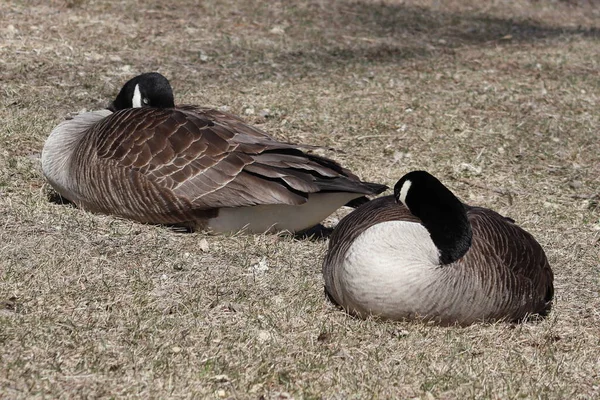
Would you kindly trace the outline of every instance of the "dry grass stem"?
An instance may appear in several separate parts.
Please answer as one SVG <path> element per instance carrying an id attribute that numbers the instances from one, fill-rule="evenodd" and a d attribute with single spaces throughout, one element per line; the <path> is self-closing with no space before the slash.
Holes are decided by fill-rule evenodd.
<path id="1" fill-rule="evenodd" d="M 0 366 L 0 398 L 248 398 L 252 399 L 489 398 L 600 399 L 600 209 L 597 204 L 600 185 L 600 8 L 592 0 L 422 1 L 413 0 L 177 1 L 63 1 L 7 0 L 0 5 Z M 177 102 L 223 107 L 285 140 L 341 149 L 329 154 L 366 180 L 392 185 L 409 170 L 424 169 L 439 177 L 467 203 L 490 207 L 516 220 L 543 244 L 555 272 L 556 302 L 550 317 L 538 323 L 477 325 L 465 328 L 355 320 L 329 304 L 324 297 L 320 263 L 327 241 L 276 235 L 259 236 L 187 234 L 86 212 L 48 201 L 49 190 L 40 171 L 40 151 L 50 130 L 72 112 L 104 107 L 129 77 L 156 69 L 172 80 Z M 349 211 L 343 209 L 324 224 L 330 226 Z"/>

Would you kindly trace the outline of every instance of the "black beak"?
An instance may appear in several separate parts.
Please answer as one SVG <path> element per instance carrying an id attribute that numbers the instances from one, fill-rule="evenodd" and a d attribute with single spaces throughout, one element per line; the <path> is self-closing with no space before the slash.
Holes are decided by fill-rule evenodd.
<path id="1" fill-rule="evenodd" d="M 394 199 L 397 204 L 402 204 L 399 198 L 401 197 L 399 196 L 400 194 L 398 189 L 397 191 L 395 187 L 394 189 Z"/>

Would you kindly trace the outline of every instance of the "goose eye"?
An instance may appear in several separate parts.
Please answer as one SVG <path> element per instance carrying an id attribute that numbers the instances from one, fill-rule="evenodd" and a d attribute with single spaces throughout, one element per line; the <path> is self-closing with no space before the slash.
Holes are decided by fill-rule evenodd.
<path id="1" fill-rule="evenodd" d="M 144 98 L 142 99 L 143 103 L 143 104 L 148 105 L 149 101 L 148 98 Z"/>

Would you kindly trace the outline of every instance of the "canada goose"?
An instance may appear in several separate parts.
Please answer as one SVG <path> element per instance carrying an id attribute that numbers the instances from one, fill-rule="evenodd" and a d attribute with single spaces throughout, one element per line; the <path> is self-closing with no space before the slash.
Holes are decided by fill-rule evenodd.
<path id="1" fill-rule="evenodd" d="M 48 137 L 42 152 L 42 170 L 51 185 L 60 195 L 86 210 L 129 218 L 140 222 L 183 226 L 194 229 L 207 228 L 216 232 L 230 232 L 244 229 L 260 233 L 273 230 L 299 231 L 316 225 L 338 208 L 350 202 L 365 200 L 363 196 L 378 194 L 388 188 L 383 185 L 361 182 L 356 176 L 333 160 L 303 151 L 314 147 L 280 142 L 232 115 L 212 109 L 194 106 L 175 107 L 171 86 L 165 77 L 157 73 L 148 73 L 135 77 L 126 83 L 108 109 L 80 114 L 59 124 Z"/>
<path id="2" fill-rule="evenodd" d="M 546 315 L 550 311 L 553 294 L 553 274 L 542 247 L 532 236 L 510 220 L 489 209 L 465 205 L 436 178 L 424 171 L 413 171 L 401 178 L 395 186 L 393 196 L 385 196 L 366 203 L 344 218 L 337 226 L 331 236 L 328 251 L 323 264 L 323 271 L 326 291 L 330 298 L 348 312 L 359 317 L 373 316 L 396 320 L 420 318 L 436 321 L 442 324 L 470 324 L 476 321 L 519 320 L 530 314 Z"/>

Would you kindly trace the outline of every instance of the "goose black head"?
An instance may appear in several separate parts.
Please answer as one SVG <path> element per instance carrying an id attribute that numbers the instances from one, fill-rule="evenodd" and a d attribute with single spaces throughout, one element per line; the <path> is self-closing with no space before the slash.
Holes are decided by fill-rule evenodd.
<path id="1" fill-rule="evenodd" d="M 133 78 L 126 83 L 121 90 L 114 101 L 109 105 L 108 109 L 114 112 L 120 110 L 128 108 L 150 107 L 163 108 L 169 108 L 174 107 L 174 98 L 172 89 L 168 80 L 159 73 L 154 72 L 142 74 Z"/>
<path id="2" fill-rule="evenodd" d="M 472 238 L 472 232 L 470 223 L 468 219 L 466 206 L 447 188 L 435 177 L 424 171 L 413 171 L 402 177 L 394 187 L 394 194 L 396 201 L 405 205 L 411 213 L 420 219 L 425 227 L 429 232 L 434 243 L 440 252 L 440 263 L 445 264 L 451 263 L 462 257 L 470 249 Z"/>

